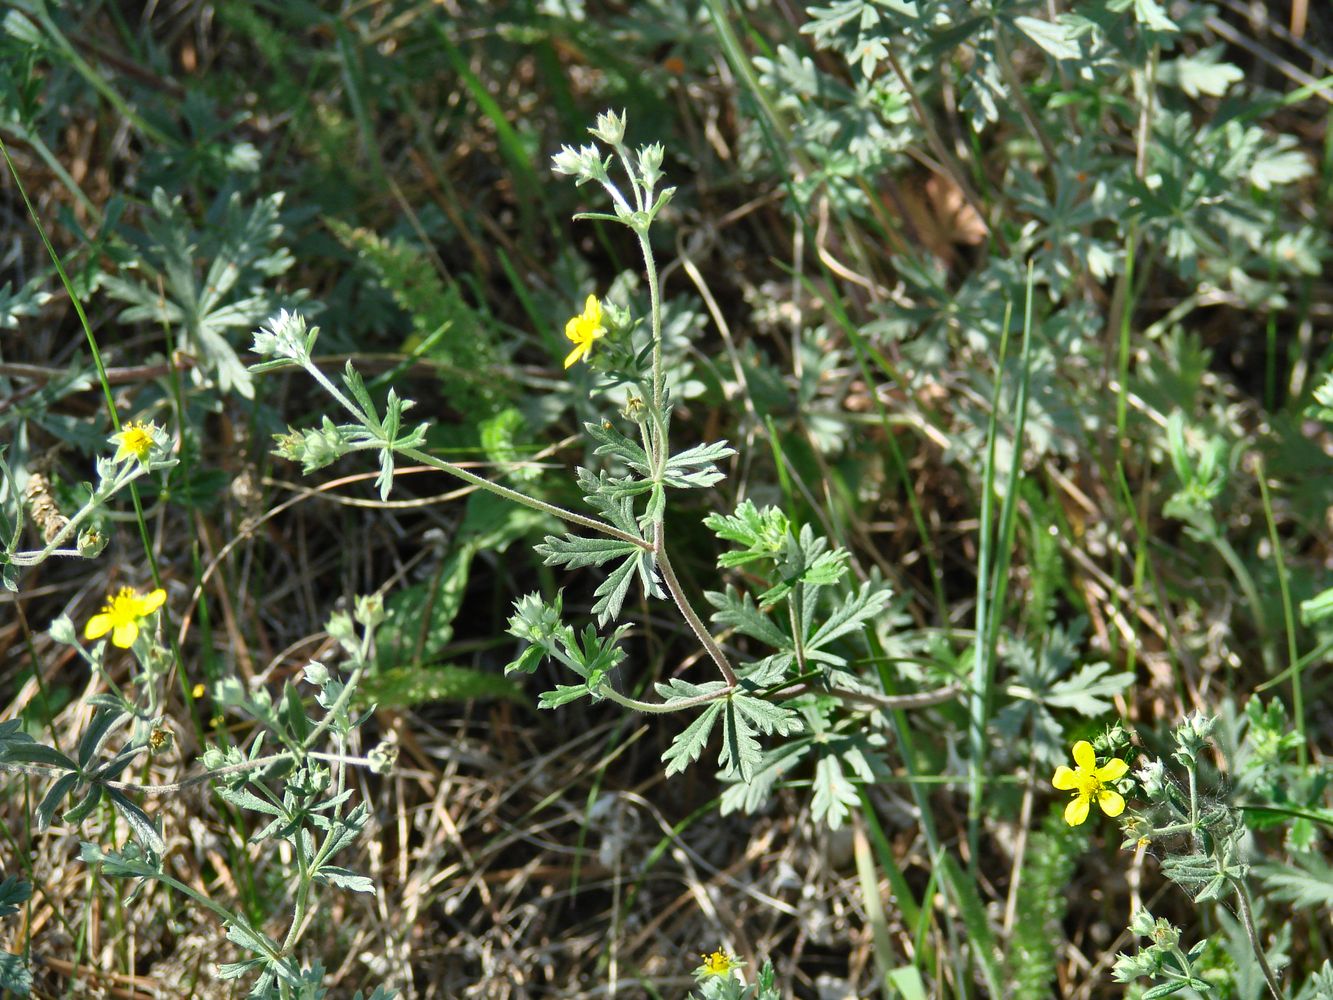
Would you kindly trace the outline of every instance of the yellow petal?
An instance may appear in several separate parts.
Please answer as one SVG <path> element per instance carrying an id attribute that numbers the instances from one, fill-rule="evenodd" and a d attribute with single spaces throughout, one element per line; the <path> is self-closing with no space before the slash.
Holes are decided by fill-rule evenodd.
<path id="1" fill-rule="evenodd" d="M 1053 778 L 1052 783 L 1055 788 L 1062 790 L 1072 790 L 1078 787 L 1077 775 L 1068 767 L 1064 765 L 1060 765 L 1057 769 Z"/>
<path id="2" fill-rule="evenodd" d="M 157 588 L 139 600 L 139 605 L 136 610 L 141 618 L 156 611 L 165 603 L 166 597 L 165 589 Z"/>
<path id="3" fill-rule="evenodd" d="M 590 346 L 588 343 L 582 343 L 574 348 L 566 358 L 564 362 L 564 368 L 567 369 L 577 362 L 583 356 L 587 354 Z"/>
<path id="4" fill-rule="evenodd" d="M 1096 766 L 1096 757 L 1092 744 L 1084 739 L 1076 743 L 1072 749 L 1072 755 L 1080 771 L 1092 773 Z"/>
<path id="5" fill-rule="evenodd" d="M 116 624 L 111 639 L 112 643 L 119 648 L 126 649 L 132 646 L 139 633 L 139 628 L 136 621 L 129 621 Z"/>
<path id="6" fill-rule="evenodd" d="M 99 613 L 90 618 L 85 628 L 85 638 L 92 640 L 100 638 L 113 628 L 114 621 L 111 615 L 107 613 Z"/>
<path id="7" fill-rule="evenodd" d="M 581 317 L 575 316 L 568 321 L 565 328 L 565 335 L 571 342 L 580 343 L 584 338 L 580 335 Z"/>
<path id="8" fill-rule="evenodd" d="M 602 316 L 602 308 L 600 302 L 595 295 L 590 294 L 585 301 L 584 315 L 593 326 L 601 326 Z"/>
<path id="9" fill-rule="evenodd" d="M 1087 796 L 1080 795 L 1069 802 L 1064 811 L 1064 819 L 1069 826 L 1078 826 L 1085 822 L 1089 813 L 1089 800 Z"/>
<path id="10" fill-rule="evenodd" d="M 1117 817 L 1122 813 L 1125 807 L 1125 801 L 1121 795 L 1111 790 L 1102 790 L 1098 796 L 1098 803 L 1102 811 L 1109 817 Z"/>
<path id="11" fill-rule="evenodd" d="M 1113 782 L 1124 776 L 1128 769 L 1127 762 L 1117 758 L 1112 758 L 1103 766 L 1095 770 L 1094 775 L 1100 782 Z"/>

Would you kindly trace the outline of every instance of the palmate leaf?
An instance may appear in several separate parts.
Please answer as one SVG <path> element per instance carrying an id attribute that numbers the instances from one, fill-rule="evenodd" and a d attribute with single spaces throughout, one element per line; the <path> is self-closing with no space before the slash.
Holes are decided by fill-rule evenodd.
<path id="1" fill-rule="evenodd" d="M 734 455 L 735 451 L 723 441 L 695 446 L 668 458 L 663 474 L 663 481 L 666 486 L 677 488 L 703 488 L 711 486 L 725 478 L 725 474 L 718 470 L 713 463 Z"/>
<path id="2" fill-rule="evenodd" d="M 723 553 L 718 560 L 719 567 L 724 568 L 742 565 L 762 558 L 775 558 L 782 552 L 789 529 L 789 521 L 782 511 L 772 506 L 759 509 L 748 499 L 737 506 L 734 515 L 712 514 L 704 519 L 704 523 L 720 540 L 732 542 L 741 547 L 740 551 Z"/>
<path id="3" fill-rule="evenodd" d="M 0 918 L 7 917 L 17 912 L 21 904 L 30 898 L 32 893 L 32 884 L 26 881 L 11 875 L 5 877 L 0 883 Z"/>
<path id="4" fill-rule="evenodd" d="M 143 232 L 126 231 L 122 234 L 140 251 L 134 265 L 137 276 L 106 275 L 102 285 L 112 297 L 130 305 L 119 316 L 125 322 L 151 322 L 180 328 L 178 345 L 196 355 L 205 369 L 213 371 L 223 392 L 233 390 L 250 399 L 254 393 L 252 378 L 228 338 L 229 331 L 252 328 L 272 313 L 273 296 L 265 287 L 270 280 L 288 270 L 295 260 L 285 249 L 271 247 L 284 232 L 278 218 L 283 195 L 277 193 L 246 207 L 236 193 L 218 198 L 210 208 L 206 226 L 197 230 L 180 197 L 171 197 L 159 187 L 152 194 L 153 213 L 145 219 Z M 197 260 L 211 261 L 206 274 L 198 274 Z"/>
<path id="5" fill-rule="evenodd" d="M 725 477 L 713 464 L 736 453 L 724 441 L 699 445 L 667 458 L 661 477 L 661 484 L 672 488 L 696 488 L 712 486 Z M 593 453 L 611 455 L 617 458 L 644 480 L 651 482 L 657 480 L 650 459 L 644 448 L 624 435 L 607 421 L 599 423 L 589 422 L 584 425 L 591 436 L 600 443 Z"/>
<path id="6" fill-rule="evenodd" d="M 317 881 L 351 891 L 371 894 L 375 894 L 375 885 L 372 879 L 366 876 L 357 874 L 348 869 L 332 865 L 326 865 L 321 867 L 313 874 L 313 878 Z"/>
<path id="7" fill-rule="evenodd" d="M 649 491 L 653 485 L 648 480 L 612 476 L 603 470 L 596 473 L 581 467 L 576 472 L 577 483 L 584 493 L 586 500 L 601 512 L 610 514 L 610 505 L 614 502 L 633 498 Z"/>
<path id="8" fill-rule="evenodd" d="M 657 579 L 653 552 L 637 547 L 636 551 L 615 568 L 593 593 L 598 599 L 591 609 L 600 626 L 618 618 L 633 578 L 636 573 L 646 595 L 660 599 L 666 596 Z"/>
<path id="9" fill-rule="evenodd" d="M 808 735 L 784 743 L 763 753 L 749 782 L 731 782 L 723 792 L 720 802 L 720 810 L 723 816 L 739 810 L 749 814 L 759 809 L 769 798 L 776 783 L 807 755 L 812 745 L 812 737 Z"/>
<path id="10" fill-rule="evenodd" d="M 684 770 L 688 765 L 698 759 L 711 734 L 717 719 L 722 713 L 724 705 L 723 700 L 709 703 L 703 713 L 673 740 L 672 744 L 660 759 L 667 764 L 665 775 L 669 777 Z"/>
<path id="11" fill-rule="evenodd" d="M 625 654 L 618 644 L 630 626 L 621 626 L 608 636 L 599 636 L 593 626 L 589 623 L 579 636 L 571 628 L 562 628 L 554 634 L 553 640 L 560 645 L 563 655 L 556 654 L 569 668 L 585 680 L 582 685 L 559 685 L 555 691 L 542 693 L 539 698 L 539 708 L 550 709 L 587 695 L 595 700 L 602 698 L 601 689 L 611 671 L 623 661 Z"/>
<path id="12" fill-rule="evenodd" d="M 546 565 L 562 566 L 571 569 L 599 566 L 612 559 L 630 556 L 643 549 L 639 546 L 614 538 L 596 537 L 592 538 L 567 534 L 562 537 L 548 535 L 535 549 Z"/>
<path id="13" fill-rule="evenodd" d="M 81 779 L 79 774 L 72 772 L 63 775 L 56 780 L 38 805 L 36 812 L 37 828 L 43 830 L 49 827 L 56 810 Z"/>
<path id="14" fill-rule="evenodd" d="M 724 778 L 733 777 L 745 782 L 751 781 L 762 756 L 762 750 L 756 737 L 756 733 L 787 735 L 798 732 L 803 728 L 799 717 L 791 710 L 737 690 L 726 699 L 723 715 L 724 726 L 723 745 L 719 760 Z"/>
<path id="15" fill-rule="evenodd" d="M 598 624 L 603 625 L 618 618 L 630 586 L 636 573 L 646 595 L 658 598 L 665 596 L 657 579 L 654 554 L 648 548 L 616 539 L 589 538 L 568 534 L 563 537 L 549 536 L 535 548 L 547 565 L 558 565 L 573 569 L 600 565 L 617 558 L 623 560 L 608 575 L 593 593 L 598 599 L 592 607 L 592 613 L 597 616 Z"/>
<path id="16" fill-rule="evenodd" d="M 1108 674 L 1111 667 L 1106 661 L 1085 665 L 1073 676 L 1052 684 L 1042 698 L 1046 705 L 1061 708 L 1069 708 L 1089 717 L 1100 715 L 1114 708 L 1110 697 L 1123 693 L 1133 682 L 1134 675 L 1127 672 Z"/>
<path id="17" fill-rule="evenodd" d="M 128 823 L 136 839 L 140 844 L 159 855 L 165 852 L 166 844 L 158 830 L 155 822 L 138 806 L 116 788 L 105 788 L 105 794 Z"/>
<path id="18" fill-rule="evenodd" d="M 717 609 L 711 618 L 718 625 L 735 629 L 739 633 L 755 638 L 778 650 L 794 649 L 793 639 L 756 605 L 749 593 L 740 593 L 733 587 L 729 585 L 725 593 L 710 591 L 705 593 L 705 599 Z"/>
<path id="19" fill-rule="evenodd" d="M 1261 878 L 1274 899 L 1290 902 L 1299 907 L 1312 908 L 1333 907 L 1333 868 L 1326 859 L 1314 853 L 1293 856 L 1293 864 L 1264 864 L 1256 866 L 1254 870 Z"/>
<path id="20" fill-rule="evenodd" d="M 0 952 L 0 991 L 7 991 L 15 995 L 22 996 L 30 995 L 32 976 L 22 956 L 5 952 Z"/>
<path id="21" fill-rule="evenodd" d="M 1075 26 L 1067 23 L 1053 22 L 1027 16 L 1017 16 L 1013 22 L 1015 27 L 1054 58 L 1063 60 L 1080 58 L 1081 53 Z"/>
<path id="22" fill-rule="evenodd" d="M 589 435 L 599 442 L 599 446 L 594 450 L 594 454 L 614 456 L 644 479 L 652 479 L 652 470 L 648 455 L 642 447 L 619 431 L 608 421 L 584 423 Z"/>
<path id="23" fill-rule="evenodd" d="M 758 597 L 761 610 L 767 610 L 788 597 L 798 584 L 803 585 L 807 597 L 816 589 L 834 584 L 846 573 L 851 555 L 842 548 L 829 549 L 828 539 L 815 535 L 810 525 L 804 525 L 797 536 L 789 532 L 783 540 L 782 552 L 777 558 L 771 579 L 778 581 Z M 808 634 L 812 625 L 817 601 L 807 600 L 803 602 L 804 609 L 802 634 Z"/>
<path id="24" fill-rule="evenodd" d="M 845 665 L 847 661 L 841 656 L 830 652 L 825 648 L 838 638 L 860 629 L 864 623 L 882 612 L 889 602 L 891 593 L 887 587 L 867 581 L 854 593 L 848 596 L 843 602 L 819 627 L 806 641 L 806 658 L 840 666 Z"/>
<path id="25" fill-rule="evenodd" d="M 839 760 L 836 756 L 823 756 L 817 761 L 813 786 L 814 793 L 811 804 L 816 820 L 826 819 L 831 829 L 838 829 L 851 810 L 859 805 L 859 796 L 855 786 L 846 778 Z"/>

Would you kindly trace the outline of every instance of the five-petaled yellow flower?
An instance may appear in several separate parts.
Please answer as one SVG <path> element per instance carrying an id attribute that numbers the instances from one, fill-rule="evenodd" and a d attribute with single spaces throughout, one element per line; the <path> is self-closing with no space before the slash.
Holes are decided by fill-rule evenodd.
<path id="1" fill-rule="evenodd" d="M 703 964 L 695 974 L 701 977 L 716 976 L 726 976 L 741 964 L 736 957 L 717 949 L 711 954 L 703 955 Z"/>
<path id="2" fill-rule="evenodd" d="M 1120 815 L 1126 806 L 1122 796 L 1106 786 L 1126 775 L 1128 768 L 1127 762 L 1113 757 L 1100 767 L 1096 767 L 1096 753 L 1089 741 L 1078 741 L 1072 749 L 1076 770 L 1061 764 L 1053 775 L 1053 784 L 1056 789 L 1076 792 L 1064 810 L 1064 820 L 1071 826 L 1081 825 L 1088 817 L 1091 801 L 1095 799 L 1102 812 L 1111 818 Z"/>
<path id="3" fill-rule="evenodd" d="M 564 367 L 567 369 L 580 360 L 587 358 L 594 341 L 605 335 L 607 331 L 602 324 L 603 316 L 601 302 L 593 295 L 589 295 L 586 300 L 583 313 L 570 319 L 566 325 L 565 332 L 567 338 L 576 345 L 564 361 Z"/>
<path id="4" fill-rule="evenodd" d="M 159 609 L 165 603 L 166 593 L 161 589 L 156 589 L 145 595 L 130 587 L 123 587 L 110 597 L 102 611 L 89 619 L 85 629 L 85 637 L 90 640 L 98 639 L 110 632 L 112 644 L 120 648 L 130 648 L 138 637 L 141 622 Z"/>
<path id="5" fill-rule="evenodd" d="M 112 461 L 119 463 L 131 458 L 137 459 L 141 463 L 145 463 L 155 443 L 153 433 L 156 429 L 155 424 L 139 421 L 132 421 L 125 424 L 119 432 L 111 436 L 110 441 L 118 447 Z"/>

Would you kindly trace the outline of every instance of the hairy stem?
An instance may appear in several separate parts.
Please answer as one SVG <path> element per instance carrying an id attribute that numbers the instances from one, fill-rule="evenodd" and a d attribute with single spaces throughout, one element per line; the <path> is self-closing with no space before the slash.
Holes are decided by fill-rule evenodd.
<path id="1" fill-rule="evenodd" d="M 1281 987 L 1268 961 L 1254 921 L 1248 888 L 1242 880 L 1234 880 L 1244 927 L 1254 954 L 1265 978 L 1267 984 L 1275 1000 L 1285 1000 Z"/>
<path id="2" fill-rule="evenodd" d="M 650 551 L 653 546 L 644 540 L 607 524 L 492 482 L 448 462 L 414 448 L 396 448 L 397 452 L 414 460 L 450 474 L 470 484 L 516 503 L 551 515 L 568 522 Z"/>
<path id="3" fill-rule="evenodd" d="M 677 608 L 701 644 L 718 667 L 729 687 L 736 687 L 737 677 L 727 657 L 692 607 L 683 591 L 662 543 L 664 538 L 662 526 L 658 523 L 654 551 L 658 569 Z"/>

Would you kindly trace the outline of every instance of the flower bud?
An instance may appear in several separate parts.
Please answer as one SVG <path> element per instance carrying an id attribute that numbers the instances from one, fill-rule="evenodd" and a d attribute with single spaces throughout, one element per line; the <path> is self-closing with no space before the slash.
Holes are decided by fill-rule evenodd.
<path id="1" fill-rule="evenodd" d="M 597 115 L 595 127 L 589 130 L 594 137 L 612 146 L 620 144 L 623 140 L 626 124 L 626 117 L 623 110 L 618 116 L 614 111 L 609 110 Z"/>
<path id="2" fill-rule="evenodd" d="M 102 531 L 95 527 L 89 527 L 81 530 L 77 537 L 76 547 L 79 555 L 85 558 L 93 558 L 99 555 L 105 548 L 109 539 Z"/>

